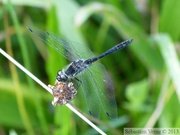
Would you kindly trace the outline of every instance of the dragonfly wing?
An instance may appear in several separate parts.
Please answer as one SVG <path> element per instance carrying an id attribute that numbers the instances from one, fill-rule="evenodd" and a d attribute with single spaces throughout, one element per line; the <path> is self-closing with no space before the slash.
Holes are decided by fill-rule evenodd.
<path id="1" fill-rule="evenodd" d="M 95 84 L 92 83 L 92 81 L 93 81 L 91 77 L 92 77 L 91 74 L 90 75 L 88 70 L 86 71 L 85 71 L 78 76 L 78 79 L 79 77 L 81 82 L 82 80 L 82 84 L 81 86 L 83 87 L 81 87 L 84 94 L 88 110 L 88 113 L 94 117 L 95 118 L 99 119 L 101 112 L 99 101 L 97 93 L 94 93 L 94 89 L 96 88 Z"/>
<path id="2" fill-rule="evenodd" d="M 33 26 L 27 26 L 28 30 L 32 33 L 38 37 L 54 49 L 60 54 L 67 59 L 71 61 L 73 61 L 77 59 L 78 57 L 77 55 L 73 50 L 69 42 L 62 38 L 56 35 L 49 32 L 46 32 L 39 29 Z"/>
<path id="3" fill-rule="evenodd" d="M 93 89 L 97 96 L 98 96 L 98 100 L 99 102 L 102 106 L 104 111 L 109 118 L 113 119 L 117 118 L 117 106 L 115 98 L 114 89 L 112 82 L 109 75 L 106 70 L 104 66 L 101 64 L 97 62 L 97 63 L 92 64 L 90 68 L 89 66 L 89 72 L 90 72 L 92 85 L 95 85 L 94 89 Z"/>

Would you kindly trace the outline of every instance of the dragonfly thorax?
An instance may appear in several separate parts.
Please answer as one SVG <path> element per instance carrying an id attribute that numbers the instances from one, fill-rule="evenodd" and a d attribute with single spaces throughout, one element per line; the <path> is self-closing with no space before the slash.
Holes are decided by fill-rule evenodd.
<path id="1" fill-rule="evenodd" d="M 82 71 L 88 67 L 91 63 L 87 63 L 84 59 L 81 59 L 74 61 L 68 65 L 66 69 L 58 71 L 57 75 L 56 80 L 60 82 L 63 81 L 61 82 L 65 82 L 69 79 L 72 79 Z"/>

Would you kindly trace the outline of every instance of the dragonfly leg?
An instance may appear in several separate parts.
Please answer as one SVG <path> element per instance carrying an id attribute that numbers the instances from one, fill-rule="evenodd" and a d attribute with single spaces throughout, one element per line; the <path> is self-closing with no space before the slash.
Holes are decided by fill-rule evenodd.
<path id="1" fill-rule="evenodd" d="M 81 79 L 80 81 L 76 76 L 73 80 L 72 78 L 71 80 L 75 86 L 76 89 L 78 89 L 82 83 Z"/>

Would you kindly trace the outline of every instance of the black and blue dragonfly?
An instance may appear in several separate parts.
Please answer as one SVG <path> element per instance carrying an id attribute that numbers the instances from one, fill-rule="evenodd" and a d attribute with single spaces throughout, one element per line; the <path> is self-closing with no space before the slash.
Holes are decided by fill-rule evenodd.
<path id="1" fill-rule="evenodd" d="M 124 48 L 130 44 L 133 40 L 134 39 L 130 39 L 118 44 L 105 52 L 97 56 L 95 56 L 89 49 L 84 51 L 83 47 L 78 44 L 74 42 L 71 42 L 56 35 L 52 33 L 45 31 L 43 31 L 33 26 L 28 26 L 28 30 L 35 35 L 45 42 L 53 48 L 61 55 L 67 59 L 71 62 L 67 67 L 63 69 L 58 71 L 56 79 L 56 81 L 61 82 L 76 82 L 76 81 L 80 82 L 80 88 L 81 86 L 85 97 L 88 110 L 88 111 L 93 117 L 98 118 L 100 117 L 101 111 L 101 107 L 102 107 L 106 115 L 112 119 L 117 118 L 117 107 L 114 92 L 114 88 L 112 84 L 112 82 L 104 66 L 98 62 L 95 62 L 98 60 L 108 55 L 116 52 Z"/>

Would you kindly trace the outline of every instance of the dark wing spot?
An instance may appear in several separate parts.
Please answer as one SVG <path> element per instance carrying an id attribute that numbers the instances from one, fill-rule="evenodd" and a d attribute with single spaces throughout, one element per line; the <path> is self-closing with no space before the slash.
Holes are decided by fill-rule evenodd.
<path id="1" fill-rule="evenodd" d="M 106 114 L 109 118 L 110 116 L 108 112 L 107 111 Z"/>
<path id="2" fill-rule="evenodd" d="M 48 35 L 49 35 L 49 32 L 48 31 L 44 32 Z"/>
<path id="3" fill-rule="evenodd" d="M 33 30 L 29 28 L 28 28 L 30 32 L 33 32 Z"/>
<path id="4" fill-rule="evenodd" d="M 89 111 L 89 114 L 92 115 L 91 111 Z"/>

